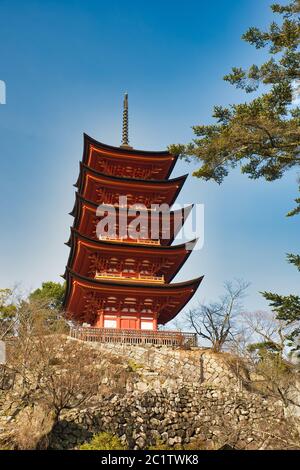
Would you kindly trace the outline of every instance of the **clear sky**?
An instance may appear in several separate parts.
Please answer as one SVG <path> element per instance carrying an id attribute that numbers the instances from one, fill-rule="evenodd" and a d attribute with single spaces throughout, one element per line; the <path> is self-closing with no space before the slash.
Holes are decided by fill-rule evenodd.
<path id="1" fill-rule="evenodd" d="M 1 0 L 0 7 L 0 79 L 7 83 L 7 105 L 0 105 L 1 211 L 0 287 L 8 287 L 19 281 L 25 290 L 37 287 L 45 280 L 58 281 L 64 271 L 69 249 L 63 244 L 68 238 L 72 218 L 66 214 L 73 208 L 74 192 L 72 185 L 77 179 L 82 151 L 82 132 L 86 133 L 103 142 L 114 145 L 120 145 L 122 94 L 128 90 L 130 111 L 130 142 L 136 149 L 161 150 L 171 143 L 188 142 L 192 137 L 191 125 L 210 122 L 212 105 L 233 103 L 244 98 L 242 93 L 221 80 L 233 65 L 246 66 L 263 60 L 263 54 L 239 39 L 241 35 L 250 25 L 265 26 L 271 21 L 270 0 L 216 0 L 212 2 L 195 0 L 109 1 L 44 0 L 34 1 Z M 201 181 L 189 176 L 178 202 L 197 202 L 205 204 L 205 244 L 202 250 L 192 254 L 176 280 L 183 280 L 205 274 L 205 279 L 194 300 L 213 300 L 221 293 L 223 281 L 241 277 L 252 283 L 244 306 L 249 309 L 267 308 L 259 293 L 260 289 L 287 293 L 296 292 L 299 287 L 299 275 L 293 267 L 285 262 L 285 252 L 299 252 L 299 218 L 285 218 L 285 213 L 293 207 L 293 200 L 297 194 L 296 174 L 291 172 L 278 182 L 251 181 L 235 170 L 222 186 Z M 194 165 L 178 162 L 172 176 L 194 171 Z"/>

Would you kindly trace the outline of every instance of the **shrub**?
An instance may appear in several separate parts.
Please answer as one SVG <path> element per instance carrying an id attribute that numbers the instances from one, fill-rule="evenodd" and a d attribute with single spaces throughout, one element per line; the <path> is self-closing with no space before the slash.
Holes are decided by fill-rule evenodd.
<path id="1" fill-rule="evenodd" d="M 79 450 L 125 450 L 128 448 L 123 444 L 121 443 L 120 439 L 116 436 L 112 434 L 105 432 L 101 432 L 101 433 L 94 435 L 90 442 L 85 443 L 80 446 Z"/>
<path id="2" fill-rule="evenodd" d="M 142 366 L 144 365 L 136 363 L 134 360 L 130 359 L 129 359 L 128 363 L 128 367 L 131 372 L 135 372 L 140 369 L 144 367 Z"/>

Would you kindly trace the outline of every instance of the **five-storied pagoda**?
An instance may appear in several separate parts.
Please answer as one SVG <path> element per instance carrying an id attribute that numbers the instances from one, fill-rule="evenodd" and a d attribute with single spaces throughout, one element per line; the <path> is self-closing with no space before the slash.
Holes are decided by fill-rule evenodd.
<path id="1" fill-rule="evenodd" d="M 128 102 L 126 93 L 124 101 L 122 146 L 118 147 L 109 146 L 84 135 L 84 148 L 78 181 L 75 185 L 77 189 L 75 206 L 71 214 L 75 219 L 67 245 L 71 248 L 65 275 L 67 286 L 64 305 L 68 317 L 79 325 L 86 324 L 103 329 L 157 330 L 159 324 L 165 324 L 174 318 L 194 294 L 203 277 L 186 282 L 170 283 L 188 257 L 195 240 L 188 245 L 184 244 L 171 245 L 191 209 L 169 211 L 170 221 L 169 231 L 162 222 L 162 213 L 152 205 L 168 204 L 172 206 L 187 177 L 169 178 L 177 158 L 167 151 L 156 152 L 137 150 L 129 146 L 128 135 Z M 98 234 L 97 228 L 101 215 L 96 214 L 97 207 L 104 204 L 108 207 L 114 207 L 118 216 L 124 209 L 119 202 L 119 196 L 126 196 L 128 206 L 142 204 L 141 219 L 148 222 L 140 226 L 140 237 L 120 236 L 119 221 L 116 228 L 117 237 Z M 154 240 L 143 227 L 147 227 L 150 219 L 158 222 L 159 236 Z M 128 223 L 133 219 L 128 215 Z"/>

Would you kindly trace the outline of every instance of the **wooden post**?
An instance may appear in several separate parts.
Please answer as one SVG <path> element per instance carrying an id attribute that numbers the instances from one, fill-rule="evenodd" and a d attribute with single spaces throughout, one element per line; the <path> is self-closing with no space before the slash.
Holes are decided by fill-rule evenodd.
<path id="1" fill-rule="evenodd" d="M 97 313 L 97 319 L 95 323 L 94 327 L 101 328 L 105 327 L 104 326 L 104 314 L 103 310 L 99 310 Z"/>

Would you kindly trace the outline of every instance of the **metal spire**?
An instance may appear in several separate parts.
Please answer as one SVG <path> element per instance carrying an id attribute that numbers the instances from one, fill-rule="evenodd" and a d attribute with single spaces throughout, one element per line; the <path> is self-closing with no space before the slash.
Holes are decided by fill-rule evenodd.
<path id="1" fill-rule="evenodd" d="M 120 147 L 131 148 L 133 148 L 129 145 L 128 130 L 128 93 L 125 93 L 123 103 L 123 118 L 122 137 L 122 143 Z"/>

